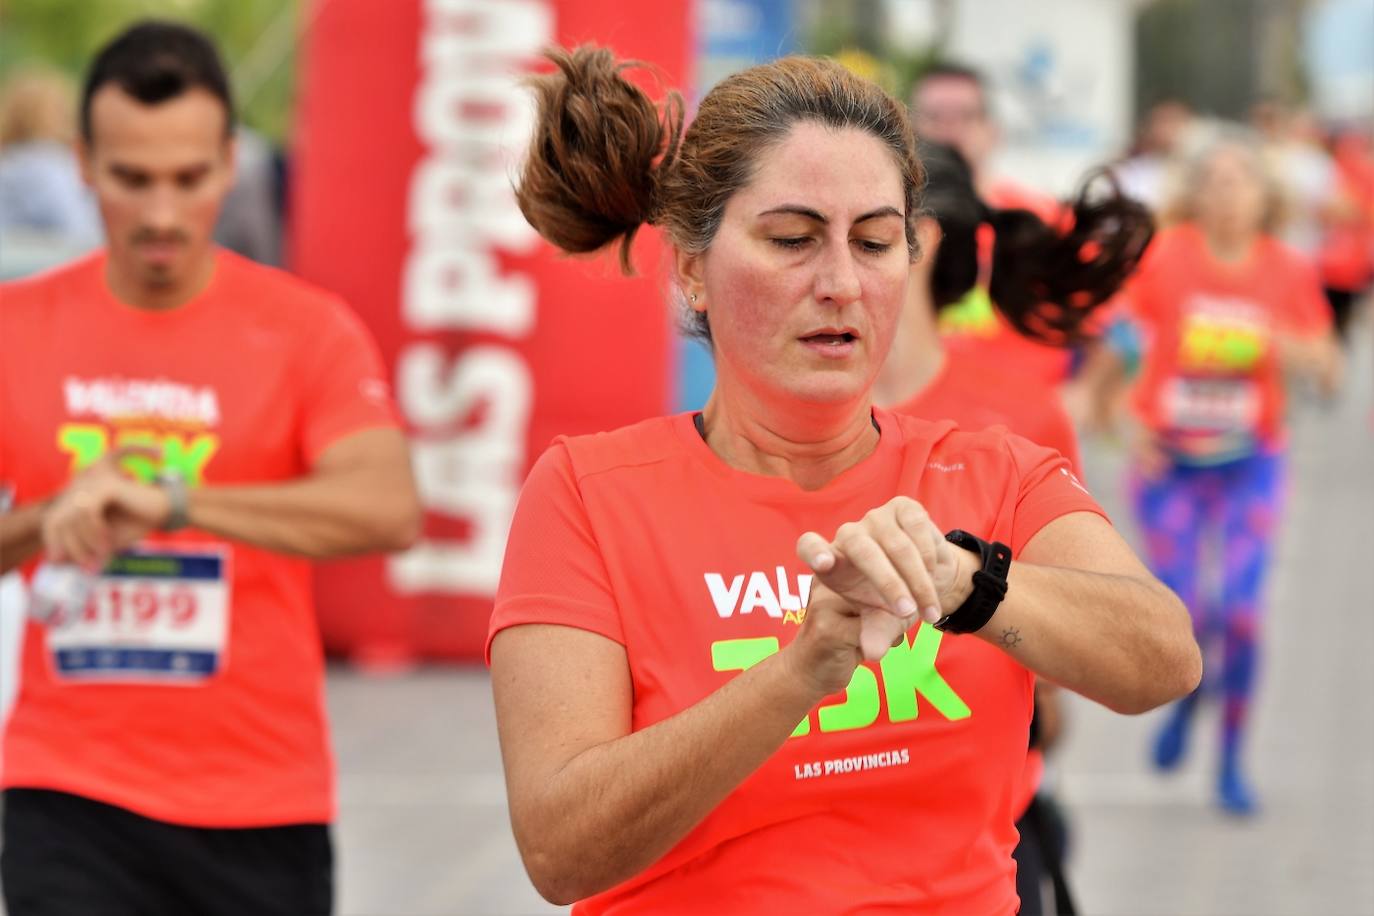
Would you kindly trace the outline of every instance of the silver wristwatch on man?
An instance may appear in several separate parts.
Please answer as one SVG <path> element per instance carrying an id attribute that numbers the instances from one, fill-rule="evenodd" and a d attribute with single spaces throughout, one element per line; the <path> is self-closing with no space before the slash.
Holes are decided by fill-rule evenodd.
<path id="1" fill-rule="evenodd" d="M 185 480 L 182 474 L 174 470 L 165 469 L 156 474 L 155 483 L 167 494 L 169 501 L 169 514 L 161 526 L 162 531 L 176 531 L 188 526 L 189 522 L 187 489 Z"/>

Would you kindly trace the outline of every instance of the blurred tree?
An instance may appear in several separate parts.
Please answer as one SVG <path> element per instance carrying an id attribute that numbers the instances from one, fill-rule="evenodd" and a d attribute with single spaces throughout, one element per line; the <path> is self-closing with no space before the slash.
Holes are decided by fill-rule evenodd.
<path id="1" fill-rule="evenodd" d="M 958 0 L 935 0 L 931 5 L 934 21 L 934 36 L 928 44 L 916 48 L 900 47 L 892 43 L 887 25 L 887 5 L 881 0 L 813 0 L 805 6 L 808 24 L 805 50 L 809 53 L 833 56 L 860 74 L 877 82 L 899 99 L 906 100 L 914 83 L 928 69 L 945 58 L 946 50 L 953 28 Z"/>
<path id="2" fill-rule="evenodd" d="M 1178 98 L 1203 113 L 1244 120 L 1252 103 L 1266 96 L 1294 104 L 1306 97 L 1300 58 L 1301 21 L 1311 0 L 1155 0 L 1143 6 L 1136 27 L 1136 109 L 1138 115 L 1163 98 Z"/>
<path id="3" fill-rule="evenodd" d="M 217 41 L 229 68 L 241 120 L 279 143 L 287 138 L 293 100 L 296 39 L 300 0 L 0 0 L 0 82 L 13 68 L 37 62 L 56 67 L 79 79 L 95 51 L 117 32 L 140 18 L 163 18 L 184 21 L 203 29 Z"/>

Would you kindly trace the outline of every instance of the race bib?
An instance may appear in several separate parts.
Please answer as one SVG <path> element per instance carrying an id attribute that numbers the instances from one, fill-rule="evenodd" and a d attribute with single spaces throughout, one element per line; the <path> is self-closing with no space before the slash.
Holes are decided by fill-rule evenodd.
<path id="1" fill-rule="evenodd" d="M 1253 380 L 1244 378 L 1176 377 L 1166 383 L 1163 394 L 1164 417 L 1169 428 L 1182 431 L 1230 432 L 1251 431 L 1257 427 L 1260 419 L 1261 400 L 1258 386 Z"/>
<path id="2" fill-rule="evenodd" d="M 53 669 L 58 678 L 86 682 L 105 681 L 195 684 L 217 673 L 225 663 L 229 620 L 229 552 L 226 547 L 164 548 L 153 544 L 116 556 L 95 582 L 82 612 L 75 619 L 59 614 L 48 621 L 46 631 Z"/>
<path id="3" fill-rule="evenodd" d="M 1252 380 L 1246 378 L 1176 377 L 1167 382 L 1161 395 L 1166 438 L 1172 450 L 1179 455 L 1216 459 L 1248 453 L 1256 448 L 1261 411 L 1260 387 Z"/>

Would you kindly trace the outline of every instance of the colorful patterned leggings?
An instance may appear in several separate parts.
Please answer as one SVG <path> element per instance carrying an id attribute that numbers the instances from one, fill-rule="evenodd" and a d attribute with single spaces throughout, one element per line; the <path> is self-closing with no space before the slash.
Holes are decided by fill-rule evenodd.
<path id="1" fill-rule="evenodd" d="M 1221 690 L 1225 701 L 1223 739 L 1228 752 L 1239 742 L 1255 681 L 1262 592 L 1283 495 L 1284 463 L 1280 452 L 1263 452 L 1212 468 L 1174 465 L 1158 479 L 1146 480 L 1136 473 L 1131 480 L 1136 511 L 1150 564 L 1157 577 L 1178 594 L 1192 614 L 1195 631 L 1205 656 L 1219 638 L 1223 652 Z"/>

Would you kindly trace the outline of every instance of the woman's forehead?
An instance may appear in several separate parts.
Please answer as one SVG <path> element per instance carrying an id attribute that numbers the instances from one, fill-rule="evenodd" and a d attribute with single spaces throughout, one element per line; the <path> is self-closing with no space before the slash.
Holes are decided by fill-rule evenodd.
<path id="1" fill-rule="evenodd" d="M 799 122 L 779 141 L 762 152 L 756 161 L 752 179 L 730 202 L 739 205 L 748 217 L 782 208 L 802 208 L 821 213 L 829 219 L 850 219 L 888 207 L 905 213 L 905 196 L 902 175 L 891 149 L 872 133 L 854 128 L 833 129 L 813 122 Z"/>

